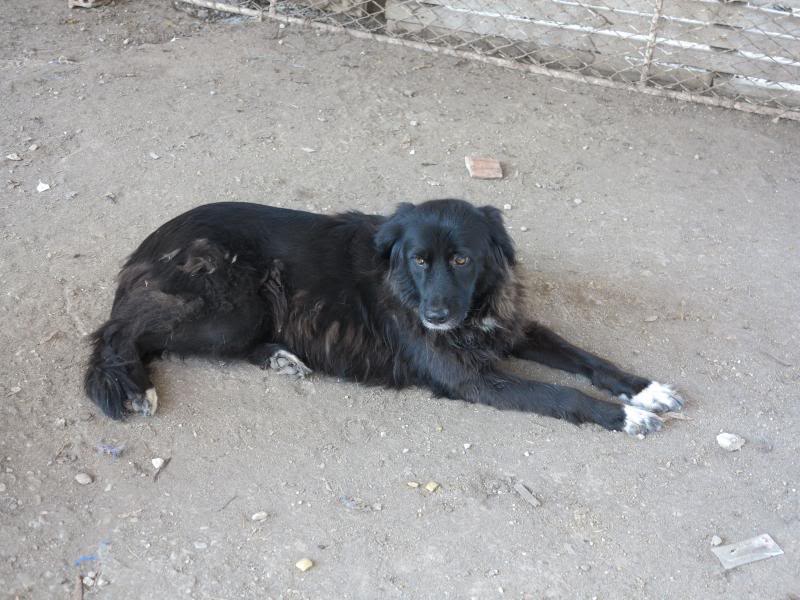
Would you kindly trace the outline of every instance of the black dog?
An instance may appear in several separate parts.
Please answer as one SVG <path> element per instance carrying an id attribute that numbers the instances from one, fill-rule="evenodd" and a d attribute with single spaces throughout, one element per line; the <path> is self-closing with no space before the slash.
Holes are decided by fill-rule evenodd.
<path id="1" fill-rule="evenodd" d="M 504 227 L 500 211 L 457 200 L 435 200 L 418 205 L 402 204 L 390 218 L 353 212 L 329 216 L 245 203 L 220 203 L 201 206 L 171 220 L 152 233 L 130 257 L 121 272 L 110 319 L 93 336 L 93 352 L 85 380 L 86 393 L 112 418 L 121 418 L 126 411 L 154 414 L 158 399 L 148 374 L 147 363 L 165 352 L 243 357 L 258 365 L 301 376 L 315 370 L 354 381 L 393 387 L 423 386 L 444 397 L 551 416 L 577 423 L 588 422 L 636 435 L 658 430 L 663 424 L 658 412 L 680 410 L 683 401 L 670 387 L 631 374 L 572 345 L 523 315 L 523 288 L 518 279 L 514 246 Z M 496 363 L 511 355 L 582 375 L 626 402 L 626 406 L 596 399 L 571 388 L 524 380 L 499 371 Z"/>

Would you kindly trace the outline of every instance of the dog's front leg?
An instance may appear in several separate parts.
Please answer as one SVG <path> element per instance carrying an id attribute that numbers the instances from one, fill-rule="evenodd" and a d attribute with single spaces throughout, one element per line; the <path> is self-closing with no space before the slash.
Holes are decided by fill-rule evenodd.
<path id="1" fill-rule="evenodd" d="M 539 362 L 551 367 L 583 375 L 591 380 L 596 387 L 607 390 L 625 402 L 639 408 L 654 412 L 680 411 L 684 401 L 672 387 L 624 371 L 609 361 L 596 356 L 568 342 L 550 330 L 537 323 L 530 323 L 525 327 L 523 339 L 511 350 L 514 356 L 524 359 Z"/>
<path id="2" fill-rule="evenodd" d="M 525 411 L 562 419 L 574 423 L 595 423 L 607 429 L 624 431 L 631 435 L 643 435 L 659 430 L 663 424 L 662 419 L 654 413 L 632 406 L 621 405 L 594 398 L 573 388 L 520 379 L 498 371 L 492 371 L 478 376 L 464 382 L 458 394 L 468 401 L 492 406 L 499 409 Z"/>
<path id="3" fill-rule="evenodd" d="M 632 435 L 642 435 L 659 430 L 663 424 L 662 419 L 654 413 L 634 406 L 626 406 L 597 399 L 572 388 L 526 380 L 498 371 L 491 367 L 475 369 L 464 364 L 451 355 L 440 352 L 424 352 L 421 348 L 411 354 L 411 362 L 421 379 L 415 383 L 424 384 L 446 397 L 491 406 L 498 409 L 531 412 L 576 423 L 595 423 L 607 429 L 624 431 Z"/>

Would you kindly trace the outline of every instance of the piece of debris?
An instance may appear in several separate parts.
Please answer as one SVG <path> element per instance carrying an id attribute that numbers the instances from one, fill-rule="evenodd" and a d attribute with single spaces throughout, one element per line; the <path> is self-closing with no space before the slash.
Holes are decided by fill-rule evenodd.
<path id="1" fill-rule="evenodd" d="M 428 492 L 433 493 L 440 487 L 440 484 L 434 481 L 429 481 L 424 487 Z"/>
<path id="2" fill-rule="evenodd" d="M 643 319 L 645 323 L 650 323 L 654 322 L 658 320 L 658 316 L 656 315 L 651 315 L 649 316 L 648 316 Z"/>
<path id="3" fill-rule="evenodd" d="M 35 144 L 30 145 L 28 149 L 28 150 L 32 152 L 37 150 L 39 148 L 38 144 L 34 143 Z"/>
<path id="4" fill-rule="evenodd" d="M 719 446 L 729 452 L 739 451 L 745 443 L 745 439 L 738 435 L 732 433 L 722 432 L 715 437 Z"/>
<path id="5" fill-rule="evenodd" d="M 195 541 L 193 544 L 194 548 L 198 550 L 202 550 L 207 549 L 208 545 L 206 542 L 200 541 Z"/>
<path id="6" fill-rule="evenodd" d="M 573 202 L 575 205 L 579 205 L 582 204 L 583 200 L 579 198 L 575 198 L 573 201 Z"/>
<path id="7" fill-rule="evenodd" d="M 109 4 L 111 0 L 68 0 L 68 8 L 94 8 L 102 6 Z"/>
<path id="8" fill-rule="evenodd" d="M 517 482 L 514 486 L 515 491 L 520 495 L 523 499 L 534 507 L 541 507 L 541 501 L 521 482 Z"/>
<path id="9" fill-rule="evenodd" d="M 307 147 L 301 147 L 301 150 L 307 153 L 315 153 L 317 150 L 315 148 Z"/>
<path id="10" fill-rule="evenodd" d="M 480 179 L 502 179 L 503 175 L 501 163 L 495 159 L 489 158 L 472 157 L 466 156 L 465 163 L 470 177 Z"/>
<path id="11" fill-rule="evenodd" d="M 722 543 L 722 539 L 719 536 L 715 535 L 711 537 L 711 543 L 712 547 L 716 547 L 720 545 Z"/>
<path id="12" fill-rule="evenodd" d="M 295 563 L 296 568 L 302 572 L 306 572 L 314 566 L 314 562 L 308 558 L 303 558 Z"/>
<path id="13" fill-rule="evenodd" d="M 11 153 L 5 156 L 5 158 L 12 161 L 20 161 L 23 159 L 16 153 Z"/>
<path id="14" fill-rule="evenodd" d="M 408 481 L 407 484 L 409 487 L 413 488 L 417 488 L 421 485 L 417 482 L 413 481 Z"/>
<path id="15" fill-rule="evenodd" d="M 37 186 L 37 192 L 42 192 L 46 191 L 50 189 L 50 186 L 46 183 L 45 183 L 40 180 Z"/>
<path id="16" fill-rule="evenodd" d="M 472 446 L 472 444 L 470 443 L 464 443 L 463 446 L 464 450 L 469 450 Z"/>
<path id="17" fill-rule="evenodd" d="M 106 587 L 109 583 L 109 581 L 101 576 L 96 579 L 96 585 L 100 588 Z"/>
<path id="18" fill-rule="evenodd" d="M 512 205 L 507 203 L 508 204 L 504 204 L 503 207 L 504 210 L 510 210 L 512 209 Z"/>
<path id="19" fill-rule="evenodd" d="M 263 511 L 259 511 L 251 515 L 251 521 L 257 522 L 261 522 L 266 520 L 267 519 L 269 515 L 267 512 Z"/>
<path id="20" fill-rule="evenodd" d="M 105 455 L 109 455 L 115 458 L 119 458 L 123 452 L 126 444 L 122 444 L 118 446 L 107 444 L 98 444 L 95 449 L 100 453 Z"/>
<path id="21" fill-rule="evenodd" d="M 165 459 L 159 458 L 155 458 L 150 461 L 155 469 L 155 473 L 153 479 L 154 484 L 171 461 L 171 457 Z"/>
<path id="22" fill-rule="evenodd" d="M 154 152 L 149 152 L 149 155 L 151 159 L 156 160 L 160 159 L 160 156 Z"/>
<path id="23" fill-rule="evenodd" d="M 660 416 L 662 420 L 673 420 L 692 421 L 693 419 L 689 416 L 681 412 L 670 411 L 668 412 L 660 413 L 659 417 Z"/>
<path id="24" fill-rule="evenodd" d="M 732 544 L 712 548 L 712 552 L 717 556 L 723 567 L 727 570 L 743 565 L 783 554 L 783 552 L 769 534 L 763 534 L 756 537 Z"/>
<path id="25" fill-rule="evenodd" d="M 87 473 L 82 472 L 75 475 L 75 479 L 78 484 L 83 485 L 88 485 L 93 482 L 93 478 Z"/>
<path id="26" fill-rule="evenodd" d="M 339 497 L 339 502 L 346 508 L 350 510 L 361 511 L 368 511 L 373 508 L 366 502 L 360 498 L 352 497 L 343 495 Z"/>
<path id="27" fill-rule="evenodd" d="M 527 226 L 521 226 L 520 229 L 522 232 L 526 232 L 530 230 L 529 229 Z"/>

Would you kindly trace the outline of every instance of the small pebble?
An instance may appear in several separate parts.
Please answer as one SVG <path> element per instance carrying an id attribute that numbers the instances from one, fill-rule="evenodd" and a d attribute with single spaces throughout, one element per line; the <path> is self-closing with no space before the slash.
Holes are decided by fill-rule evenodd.
<path id="1" fill-rule="evenodd" d="M 530 230 L 529 229 L 527 226 L 524 226 L 520 227 L 520 229 L 522 232 L 526 232 Z"/>
<path id="2" fill-rule="evenodd" d="M 96 583 L 98 587 L 102 588 L 103 587 L 107 586 L 110 582 L 102 577 L 99 578 L 98 578 Z"/>
<path id="3" fill-rule="evenodd" d="M 413 127 L 415 127 L 419 125 L 418 121 L 414 120 L 412 120 L 408 123 Z"/>
<path id="4" fill-rule="evenodd" d="M 11 154 L 6 155 L 6 159 L 13 161 L 20 161 L 23 159 L 16 153 L 9 153 Z"/>
<path id="5" fill-rule="evenodd" d="M 152 465 L 155 470 L 160 470 L 163 466 L 165 462 L 164 458 L 156 457 L 151 460 Z"/>
<path id="6" fill-rule="evenodd" d="M 736 434 L 722 432 L 716 436 L 717 444 L 726 451 L 732 452 L 740 450 L 745 443 L 745 439 Z"/>
<path id="7" fill-rule="evenodd" d="M 579 198 L 575 198 L 573 201 L 573 202 L 575 205 L 579 205 L 582 204 L 583 200 Z"/>
<path id="8" fill-rule="evenodd" d="M 83 581 L 84 586 L 88 587 L 92 587 L 95 583 L 94 579 L 87 576 L 85 576 L 82 581 Z"/>
<path id="9" fill-rule="evenodd" d="M 295 563 L 296 568 L 303 572 L 305 572 L 312 568 L 314 564 L 312 560 L 308 558 L 303 558 Z"/>
<path id="10" fill-rule="evenodd" d="M 93 481 L 92 477 L 88 474 L 82 472 L 75 475 L 75 479 L 78 484 L 83 485 L 87 485 L 92 483 Z"/>
<path id="11" fill-rule="evenodd" d="M 504 204 L 503 207 L 504 210 L 510 210 L 512 209 L 512 205 L 510 204 Z"/>
<path id="12" fill-rule="evenodd" d="M 260 522 L 266 520 L 268 517 L 268 513 L 263 511 L 261 511 L 254 513 L 251 517 L 252 522 L 253 521 Z"/>
<path id="13" fill-rule="evenodd" d="M 5 483 L 0 483 L 0 493 L 4 493 L 7 489 L 7 487 Z"/>
<path id="14" fill-rule="evenodd" d="M 421 485 L 417 482 L 413 481 L 408 481 L 407 484 L 409 487 L 413 488 L 417 488 Z"/>
<path id="15" fill-rule="evenodd" d="M 720 545 L 722 543 L 722 539 L 719 536 L 715 535 L 711 538 L 711 545 L 715 547 Z"/>
<path id="16" fill-rule="evenodd" d="M 160 157 L 159 155 L 154 152 L 150 152 L 149 154 L 150 158 L 154 160 L 158 160 Z"/>
<path id="17" fill-rule="evenodd" d="M 194 545 L 195 549 L 202 550 L 207 548 L 208 547 L 207 543 L 199 541 L 195 541 L 193 545 Z"/>
<path id="18" fill-rule="evenodd" d="M 46 183 L 45 183 L 40 180 L 37 186 L 37 192 L 42 192 L 46 191 L 50 189 L 50 186 Z"/>
<path id="19" fill-rule="evenodd" d="M 658 320 L 658 316 L 656 315 L 651 315 L 644 318 L 644 322 L 651 323 L 649 322 L 654 322 Z"/>
<path id="20" fill-rule="evenodd" d="M 441 485 L 434 481 L 430 481 L 424 486 L 427 491 L 432 493 L 436 491 L 440 486 Z"/>
<path id="21" fill-rule="evenodd" d="M 87 572 L 87 576 L 92 579 L 95 579 L 97 576 L 97 572 L 93 570 Z"/>
<path id="22" fill-rule="evenodd" d="M 30 146 L 29 146 L 28 150 L 31 151 L 35 151 L 37 150 L 39 146 L 35 143 Z"/>
<path id="23" fill-rule="evenodd" d="M 471 448 L 472 444 L 470 443 L 464 443 L 463 446 L 464 450 L 469 450 Z"/>
<path id="24" fill-rule="evenodd" d="M 694 160 L 700 160 L 700 156 L 699 154 L 695 154 L 694 156 Z"/>

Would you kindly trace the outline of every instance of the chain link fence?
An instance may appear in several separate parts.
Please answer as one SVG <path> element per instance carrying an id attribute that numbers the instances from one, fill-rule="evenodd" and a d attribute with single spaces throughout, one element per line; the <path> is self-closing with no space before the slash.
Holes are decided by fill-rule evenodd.
<path id="1" fill-rule="evenodd" d="M 355 35 L 562 78 L 619 88 L 635 89 L 641 92 L 792 119 L 800 120 L 800 0 L 423 0 L 232 0 L 228 3 L 205 0 L 175 0 L 186 4 L 290 23 L 301 23 L 328 30 L 343 30 Z"/>

